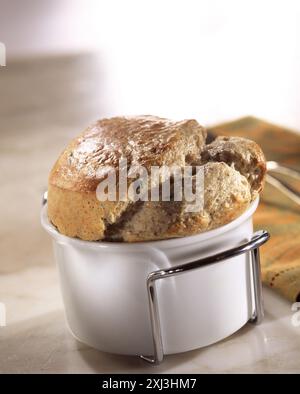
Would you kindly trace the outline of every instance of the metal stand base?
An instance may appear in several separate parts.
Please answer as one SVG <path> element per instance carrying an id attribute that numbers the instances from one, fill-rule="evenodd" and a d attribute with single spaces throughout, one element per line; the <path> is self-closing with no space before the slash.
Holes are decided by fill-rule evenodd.
<path id="1" fill-rule="evenodd" d="M 155 271 L 149 274 L 147 280 L 147 289 L 153 341 L 154 349 L 154 355 L 151 357 L 141 355 L 140 358 L 152 364 L 158 364 L 162 362 L 164 355 L 161 334 L 161 330 L 158 307 L 158 299 L 155 284 L 156 280 L 172 276 L 176 276 L 182 273 L 200 268 L 211 264 L 215 264 L 224 260 L 246 253 L 250 253 L 250 257 L 252 276 L 252 282 L 251 289 L 253 294 L 254 304 L 254 312 L 249 322 L 256 324 L 260 324 L 264 316 L 262 293 L 262 286 L 260 268 L 260 260 L 259 247 L 269 239 L 269 233 L 263 230 L 259 230 L 253 235 L 250 241 L 231 249 L 205 258 L 164 270 Z"/>

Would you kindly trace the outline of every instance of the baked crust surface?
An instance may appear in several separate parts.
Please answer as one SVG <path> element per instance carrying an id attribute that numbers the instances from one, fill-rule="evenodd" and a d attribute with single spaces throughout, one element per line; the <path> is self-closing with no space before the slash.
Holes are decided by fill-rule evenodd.
<path id="1" fill-rule="evenodd" d="M 58 159 L 50 173 L 48 189 L 48 215 L 50 220 L 62 234 L 90 241 L 103 240 L 133 242 L 180 237 L 199 233 L 226 224 L 243 213 L 262 188 L 265 172 L 265 161 L 259 146 L 250 140 L 235 138 L 218 138 L 209 145 L 205 145 L 206 130 L 194 120 L 173 121 L 146 115 L 134 117 L 117 117 L 97 121 L 71 142 Z M 186 211 L 187 201 L 149 201 L 145 202 L 119 201 L 97 201 L 96 188 L 104 176 L 102 169 L 107 165 L 118 171 L 120 159 L 127 159 L 128 166 L 141 165 L 150 171 L 151 166 L 176 165 L 182 167 L 186 165 L 204 165 L 204 205 L 202 210 L 196 213 Z"/>

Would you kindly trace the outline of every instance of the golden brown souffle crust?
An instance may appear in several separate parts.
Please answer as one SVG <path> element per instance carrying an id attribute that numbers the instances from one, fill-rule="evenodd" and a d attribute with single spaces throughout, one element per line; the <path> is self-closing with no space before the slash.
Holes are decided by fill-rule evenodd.
<path id="1" fill-rule="evenodd" d="M 218 139 L 209 145 L 205 145 L 206 130 L 194 120 L 173 121 L 153 116 L 146 115 L 133 117 L 116 117 L 97 121 L 71 142 L 58 159 L 50 173 L 48 188 L 48 218 L 63 235 L 93 241 L 99 240 L 133 242 L 172 238 L 196 234 L 226 224 L 243 213 L 262 188 L 266 170 L 265 159 L 259 146 L 250 140 L 240 138 L 222 140 Z M 180 166 L 200 164 L 204 166 L 204 207 L 199 213 L 186 212 L 186 201 L 133 202 L 129 200 L 125 201 L 97 201 L 96 189 L 103 176 L 102 169 L 106 166 L 111 166 L 118 171 L 119 160 L 127 158 L 128 167 L 137 164 L 145 167 L 150 171 L 150 166 L 175 165 Z"/>

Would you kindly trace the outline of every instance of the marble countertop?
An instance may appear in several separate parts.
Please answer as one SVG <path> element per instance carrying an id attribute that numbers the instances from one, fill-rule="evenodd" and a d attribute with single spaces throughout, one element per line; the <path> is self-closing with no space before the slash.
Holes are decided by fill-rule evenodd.
<path id="1" fill-rule="evenodd" d="M 300 372 L 300 327 L 295 327 L 292 323 L 293 312 L 290 303 L 268 289 L 264 289 L 266 317 L 261 326 L 247 325 L 238 332 L 225 340 L 212 346 L 182 354 L 167 356 L 162 364 L 154 367 L 137 358 L 105 354 L 77 342 L 67 331 L 59 288 L 58 275 L 54 262 L 50 239 L 40 226 L 41 196 L 46 187 L 48 173 L 54 161 L 68 140 L 94 119 L 100 117 L 108 111 L 101 93 L 101 63 L 98 58 L 87 55 L 56 58 L 15 61 L 0 70 L 0 132 L 1 138 L 0 151 L 1 181 L 0 228 L 0 304 L 6 308 L 6 326 L 0 326 L 0 372 L 39 373 L 61 372 L 72 373 L 95 373 L 160 372 L 164 373 L 237 372 Z"/>

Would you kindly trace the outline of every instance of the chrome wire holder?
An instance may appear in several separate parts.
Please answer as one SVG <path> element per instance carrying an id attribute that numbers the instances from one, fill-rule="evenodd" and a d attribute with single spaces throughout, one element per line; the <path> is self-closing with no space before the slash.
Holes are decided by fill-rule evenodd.
<path id="1" fill-rule="evenodd" d="M 251 288 L 253 294 L 254 306 L 254 311 L 249 322 L 256 324 L 260 324 L 264 316 L 260 262 L 260 258 L 259 247 L 269 239 L 269 232 L 261 230 L 254 233 L 251 240 L 233 248 L 208 257 L 184 264 L 175 266 L 171 268 L 154 271 L 148 275 L 146 284 L 147 288 L 152 334 L 154 353 L 151 358 L 140 354 L 140 358 L 152 364 L 159 364 L 163 361 L 164 355 L 161 332 L 161 328 L 159 316 L 159 305 L 155 282 L 160 279 L 179 275 L 182 273 L 201 268 L 208 265 L 215 264 L 230 258 L 246 253 L 250 253 L 250 262 L 253 282 Z"/>

